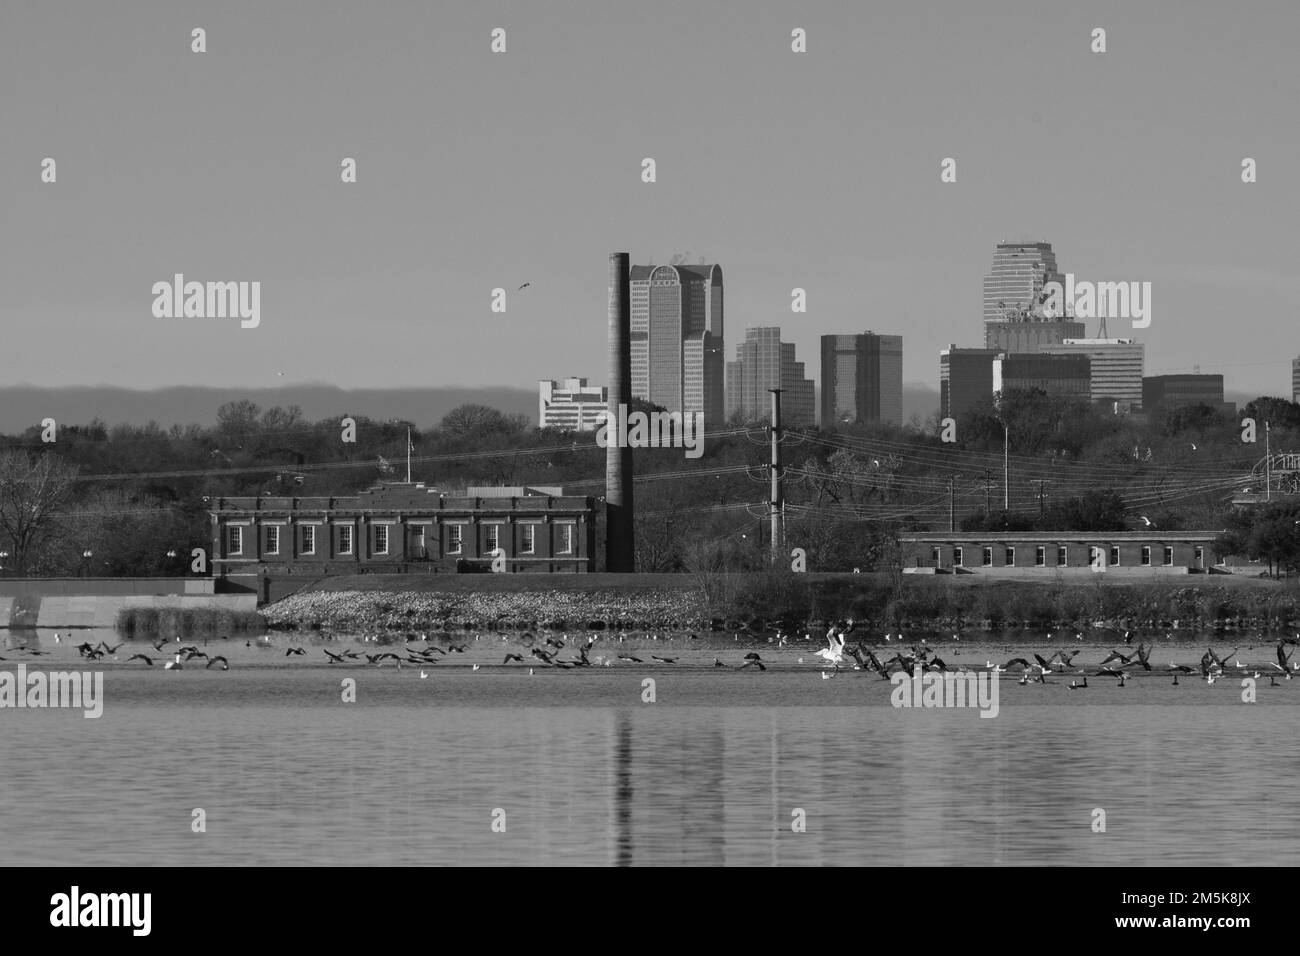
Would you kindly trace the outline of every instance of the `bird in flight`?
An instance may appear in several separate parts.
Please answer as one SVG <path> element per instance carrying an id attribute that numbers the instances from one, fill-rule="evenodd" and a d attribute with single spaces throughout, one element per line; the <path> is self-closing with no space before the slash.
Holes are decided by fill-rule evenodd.
<path id="1" fill-rule="evenodd" d="M 218 664 L 220 665 L 220 669 L 224 671 L 230 669 L 225 656 L 218 655 L 209 659 L 205 669 L 210 669 Z"/>
<path id="2" fill-rule="evenodd" d="M 523 290 L 523 289 L 531 286 L 531 282 L 525 282 L 519 286 L 519 290 Z"/>
<path id="3" fill-rule="evenodd" d="M 520 654 L 508 653 L 504 656 L 503 664 L 506 664 L 512 661 L 523 663 L 524 659 Z"/>
<path id="4" fill-rule="evenodd" d="M 651 655 L 653 660 L 667 664 L 676 664 L 677 658 L 662 657 L 657 655 Z"/>
<path id="5" fill-rule="evenodd" d="M 305 655 L 305 650 L 301 647 L 291 647 L 286 650 L 285 655 L 286 657 L 296 655 Z"/>
<path id="6" fill-rule="evenodd" d="M 126 660 L 128 663 L 137 659 L 143 660 L 146 665 L 153 666 L 153 660 L 145 655 L 143 654 L 136 654 Z"/>

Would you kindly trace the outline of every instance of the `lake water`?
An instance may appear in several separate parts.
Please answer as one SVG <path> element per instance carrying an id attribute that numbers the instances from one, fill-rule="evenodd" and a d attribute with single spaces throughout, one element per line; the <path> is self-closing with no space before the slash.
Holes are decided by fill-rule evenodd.
<path id="1" fill-rule="evenodd" d="M 976 711 L 890 707 L 891 686 L 875 676 L 847 670 L 825 680 L 805 648 L 761 649 L 768 672 L 710 667 L 714 655 L 739 664 L 742 650 L 659 641 L 680 663 L 648 663 L 566 670 L 499 664 L 508 640 L 485 636 L 449 665 L 395 667 L 329 666 L 317 645 L 377 651 L 372 645 L 275 635 L 264 649 L 238 641 L 211 642 L 207 652 L 229 656 L 232 669 L 166 671 L 123 659 L 149 645 L 131 641 L 110 661 L 86 664 L 71 647 L 82 639 L 119 641 L 110 634 L 77 632 L 56 644 L 43 632 L 39 658 L 9 646 L 0 668 L 103 670 L 104 716 L 91 720 L 74 710 L 0 709 L 0 865 L 40 865 L 869 864 L 1231 865 L 1292 863 L 1300 853 L 1300 754 L 1294 744 L 1300 681 L 1258 681 L 1258 703 L 1243 704 L 1240 679 L 1170 678 L 1171 648 L 1158 646 L 1151 675 L 1136 674 L 1125 687 L 1091 675 L 1088 690 L 1071 691 L 1067 674 L 1044 686 L 1001 679 L 999 716 L 982 720 Z M 983 662 L 1006 653 L 997 641 L 940 651 L 947 661 Z M 1248 665 L 1273 659 L 1274 648 L 1262 639 L 1237 656 Z M 1078 660 L 1097 662 L 1107 649 L 1087 644 Z M 342 682 L 356 680 L 356 703 L 342 702 Z M 1095 808 L 1106 811 L 1106 833 L 1092 832 Z M 645 677 L 655 678 L 655 703 L 642 702 Z M 206 814 L 206 833 L 191 832 L 194 809 Z M 1205 639 L 1178 656 L 1195 665 Z M 284 658 L 285 648 L 303 642 L 310 654 Z M 793 812 L 802 810 L 807 830 L 792 831 Z"/>

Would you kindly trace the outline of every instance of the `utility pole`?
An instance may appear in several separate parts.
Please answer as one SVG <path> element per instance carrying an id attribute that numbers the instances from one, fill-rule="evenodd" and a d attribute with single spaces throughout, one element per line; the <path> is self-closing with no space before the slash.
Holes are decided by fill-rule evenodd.
<path id="1" fill-rule="evenodd" d="M 412 480 L 411 475 L 411 454 L 412 450 L 411 433 L 411 427 L 408 423 L 406 430 L 407 435 L 406 452 L 406 483 L 410 484 Z"/>
<path id="2" fill-rule="evenodd" d="M 990 513 L 991 503 L 991 473 L 989 468 L 984 469 L 986 498 L 984 511 L 986 516 Z"/>
<path id="3" fill-rule="evenodd" d="M 955 532 L 955 475 L 950 474 L 949 479 L 949 529 L 950 533 Z"/>
<path id="4" fill-rule="evenodd" d="M 1009 427 L 1004 421 L 1004 512 L 1009 511 Z"/>
<path id="5" fill-rule="evenodd" d="M 774 566 L 779 562 L 783 554 L 782 533 L 782 519 L 784 511 L 781 453 L 780 447 L 782 434 L 780 397 L 781 388 L 768 389 L 772 393 L 771 417 L 770 502 L 770 538 L 772 561 Z"/>
<path id="6" fill-rule="evenodd" d="M 1040 517 L 1044 516 L 1045 488 L 1046 480 L 1038 480 L 1037 483 L 1039 487 Z"/>
<path id="7" fill-rule="evenodd" d="M 1266 439 L 1266 501 L 1271 501 L 1271 452 L 1270 429 L 1270 424 L 1267 420 L 1265 423 Z"/>

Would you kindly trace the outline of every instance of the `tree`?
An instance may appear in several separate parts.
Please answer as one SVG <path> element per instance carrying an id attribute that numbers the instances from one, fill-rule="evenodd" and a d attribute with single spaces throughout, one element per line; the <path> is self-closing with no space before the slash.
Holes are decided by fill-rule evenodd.
<path id="1" fill-rule="evenodd" d="M 0 550 L 10 551 L 6 565 L 17 574 L 27 574 L 42 567 L 47 562 L 60 530 L 58 513 L 73 497 L 76 469 L 68 466 L 58 456 L 48 453 L 33 458 L 22 452 L 6 452 L 0 455 Z"/>
<path id="2" fill-rule="evenodd" d="M 1261 427 L 1266 420 L 1275 428 L 1300 428 L 1300 404 L 1271 396 L 1261 396 L 1248 403 L 1242 410 L 1242 417 L 1252 417 Z"/>

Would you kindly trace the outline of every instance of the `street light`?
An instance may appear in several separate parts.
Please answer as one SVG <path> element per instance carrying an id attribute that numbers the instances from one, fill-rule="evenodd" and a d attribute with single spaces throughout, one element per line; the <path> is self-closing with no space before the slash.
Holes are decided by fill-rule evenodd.
<path id="1" fill-rule="evenodd" d="M 390 419 L 387 423 L 402 425 L 406 427 L 407 438 L 406 445 L 406 456 L 407 464 L 406 483 L 411 484 L 411 456 L 412 448 L 411 435 L 412 423 L 404 420 Z"/>
<path id="2" fill-rule="evenodd" d="M 84 550 L 82 555 L 84 562 L 85 569 L 84 572 L 84 576 L 88 578 L 90 570 L 90 560 L 93 556 L 93 552 L 88 549 Z"/>

